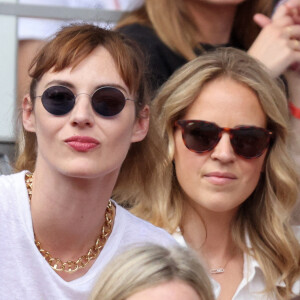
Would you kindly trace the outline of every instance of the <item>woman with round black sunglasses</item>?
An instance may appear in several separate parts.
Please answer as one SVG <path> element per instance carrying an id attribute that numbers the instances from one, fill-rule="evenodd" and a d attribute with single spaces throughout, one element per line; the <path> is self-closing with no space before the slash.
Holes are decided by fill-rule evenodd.
<path id="1" fill-rule="evenodd" d="M 299 225 L 292 228 L 290 221 L 291 212 L 296 202 L 298 179 L 288 146 L 289 138 L 288 122 L 289 118 L 288 107 L 284 91 L 280 82 L 274 81 L 261 65 L 241 51 L 229 48 L 206 54 L 192 61 L 177 71 L 162 88 L 154 101 L 161 135 L 165 139 L 160 149 L 168 155 L 160 173 L 156 172 L 157 180 L 156 185 L 152 186 L 153 198 L 140 197 L 131 203 L 136 214 L 166 229 L 175 235 L 182 243 L 195 249 L 203 259 L 214 284 L 215 295 L 217 299 L 251 300 L 256 299 L 290 299 L 293 294 L 300 294 L 300 247 L 295 235 L 300 233 Z M 154 171 L 160 166 L 154 165 Z"/>
<path id="2" fill-rule="evenodd" d="M 143 168 L 141 157 L 149 156 L 149 162 L 161 156 L 158 145 L 156 152 L 153 134 L 146 137 L 149 121 L 149 98 L 144 77 L 142 54 L 134 44 L 119 34 L 90 25 L 75 25 L 61 29 L 40 51 L 32 63 L 30 71 L 31 78 L 30 95 L 24 96 L 22 117 L 23 131 L 20 135 L 20 152 L 16 164 L 16 169 L 22 171 L 13 175 L 0 177 L 0 234 L 1 238 L 0 273 L 0 299 L 87 299 L 98 276 L 107 262 L 130 245 L 152 242 L 171 246 L 176 243 L 168 233 L 132 215 L 110 199 L 113 189 L 122 187 L 123 182 Z"/>

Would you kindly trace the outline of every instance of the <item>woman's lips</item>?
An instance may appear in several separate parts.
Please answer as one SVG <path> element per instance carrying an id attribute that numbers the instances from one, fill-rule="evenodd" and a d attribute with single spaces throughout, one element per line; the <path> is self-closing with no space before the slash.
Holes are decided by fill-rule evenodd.
<path id="1" fill-rule="evenodd" d="M 220 185 L 231 183 L 237 179 L 237 178 L 234 174 L 226 172 L 211 172 L 204 175 L 204 176 L 209 182 L 213 184 Z"/>
<path id="2" fill-rule="evenodd" d="M 75 150 L 79 152 L 86 152 L 96 147 L 100 144 L 99 141 L 93 138 L 86 136 L 74 136 L 65 140 L 65 144 L 66 143 Z"/>

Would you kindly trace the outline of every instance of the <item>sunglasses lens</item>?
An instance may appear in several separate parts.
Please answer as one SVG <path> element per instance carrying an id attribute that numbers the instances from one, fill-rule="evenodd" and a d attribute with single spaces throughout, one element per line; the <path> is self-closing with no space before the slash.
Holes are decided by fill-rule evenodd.
<path id="1" fill-rule="evenodd" d="M 71 111 L 74 106 L 75 100 L 74 94 L 68 88 L 61 86 L 52 86 L 45 90 L 42 96 L 42 103 L 45 109 L 50 113 L 58 116 L 63 115 Z"/>
<path id="2" fill-rule="evenodd" d="M 92 105 L 95 111 L 99 114 L 103 116 L 108 116 L 106 117 L 114 116 L 120 113 L 124 107 L 125 105 L 125 98 L 122 92 L 115 88 L 111 87 L 104 87 L 99 89 L 93 94 L 92 99 Z"/>
<path id="3" fill-rule="evenodd" d="M 176 122 L 182 129 L 182 136 L 185 144 L 188 149 L 195 152 L 200 153 L 212 150 L 216 146 L 220 139 L 220 133 L 229 129 L 219 128 L 216 124 L 208 122 L 195 120 L 180 120 Z M 266 130 L 262 128 L 251 126 L 243 126 L 238 128 L 230 129 L 230 136 L 231 144 L 236 154 L 248 159 L 255 158 L 261 156 L 270 143 L 270 133 Z"/>
<path id="4" fill-rule="evenodd" d="M 218 127 L 214 124 L 208 122 L 200 121 L 190 121 L 186 122 L 182 121 L 177 122 L 184 128 L 183 133 L 183 139 L 185 144 L 187 148 L 191 150 L 199 153 L 211 150 L 215 146 L 219 139 L 218 137 L 219 135 Z"/>
<path id="5" fill-rule="evenodd" d="M 240 127 L 242 128 L 232 129 L 232 137 L 231 142 L 235 152 L 239 155 L 246 158 L 253 158 L 261 156 L 266 148 L 269 146 L 270 137 L 267 131 L 261 128 L 253 127 Z"/>

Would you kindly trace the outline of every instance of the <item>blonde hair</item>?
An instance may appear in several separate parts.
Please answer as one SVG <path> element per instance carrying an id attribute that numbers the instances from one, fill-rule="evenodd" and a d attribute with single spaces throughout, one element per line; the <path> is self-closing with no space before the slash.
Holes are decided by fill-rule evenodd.
<path id="1" fill-rule="evenodd" d="M 210 300 L 214 299 L 210 281 L 199 260 L 196 255 L 189 249 L 177 246 L 173 248 L 168 249 L 158 245 L 148 244 L 148 245 L 136 247 L 128 250 L 117 257 L 110 263 L 106 267 L 95 286 L 89 299 L 92 300 L 124 300 L 136 293 L 145 289 L 167 282 L 178 280 L 191 286 L 201 298 L 201 300 Z"/>
<path id="2" fill-rule="evenodd" d="M 154 170 L 160 170 L 161 174 L 155 174 L 159 179 L 159 184 L 152 187 L 152 196 L 151 200 L 141 194 L 130 204 L 134 206 L 132 210 L 135 214 L 151 222 L 172 232 L 180 225 L 183 213 L 184 196 L 175 175 L 172 162 L 174 153 L 174 122 L 182 117 L 198 95 L 205 84 L 220 77 L 227 77 L 246 85 L 255 92 L 267 118 L 267 128 L 275 133 L 275 139 L 269 150 L 265 160 L 265 169 L 254 192 L 240 207 L 232 226 L 232 237 L 239 248 L 257 260 L 266 278 L 266 291 L 274 294 L 276 299 L 283 299 L 290 295 L 293 284 L 299 276 L 300 251 L 298 242 L 291 228 L 290 221 L 291 212 L 296 202 L 299 180 L 287 145 L 289 134 L 289 111 L 282 83 L 271 78 L 264 67 L 252 58 L 242 51 L 231 48 L 220 49 L 212 53 L 205 54 L 188 63 L 176 72 L 162 88 L 154 101 L 158 127 L 165 143 L 161 145 L 162 151 L 166 152 L 168 157 L 163 166 L 153 166 Z M 282 281 L 286 284 L 286 288 L 276 287 L 277 281 Z M 247 247 L 245 237 L 247 233 L 251 243 L 251 248 Z"/>
<path id="3" fill-rule="evenodd" d="M 153 28 L 158 36 L 168 47 L 188 60 L 196 58 L 195 49 L 203 51 L 197 39 L 197 30 L 186 8 L 183 0 L 162 0 L 158 1 L 154 0 L 145 0 L 145 4 L 139 9 L 124 16 L 117 25 L 118 28 L 131 24 L 136 23 L 144 24 Z M 254 41 L 260 30 L 253 20 L 253 14 L 260 13 L 270 15 L 272 6 L 272 1 L 268 0 L 250 0 L 239 4 L 236 12 L 232 30 L 232 35 L 241 45 L 244 49 L 248 49 Z M 247 28 L 247 34 L 244 33 Z"/>

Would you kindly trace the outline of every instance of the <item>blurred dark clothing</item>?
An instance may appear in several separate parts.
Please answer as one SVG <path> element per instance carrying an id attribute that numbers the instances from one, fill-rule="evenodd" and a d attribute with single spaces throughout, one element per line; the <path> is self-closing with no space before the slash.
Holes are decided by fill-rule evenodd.
<path id="1" fill-rule="evenodd" d="M 131 24 L 118 29 L 119 31 L 137 42 L 140 46 L 145 54 L 145 58 L 148 66 L 148 72 L 147 76 L 150 83 L 150 89 L 154 92 L 179 68 L 187 62 L 187 60 L 179 54 L 175 52 L 163 43 L 151 27 L 139 24 Z M 238 42 L 232 39 L 232 42 L 224 45 L 217 45 L 201 44 L 204 51 L 209 51 L 213 50 L 217 47 L 225 46 L 226 47 L 231 46 L 237 48 L 241 48 Z M 202 51 L 195 50 L 196 55 L 200 55 Z"/>

